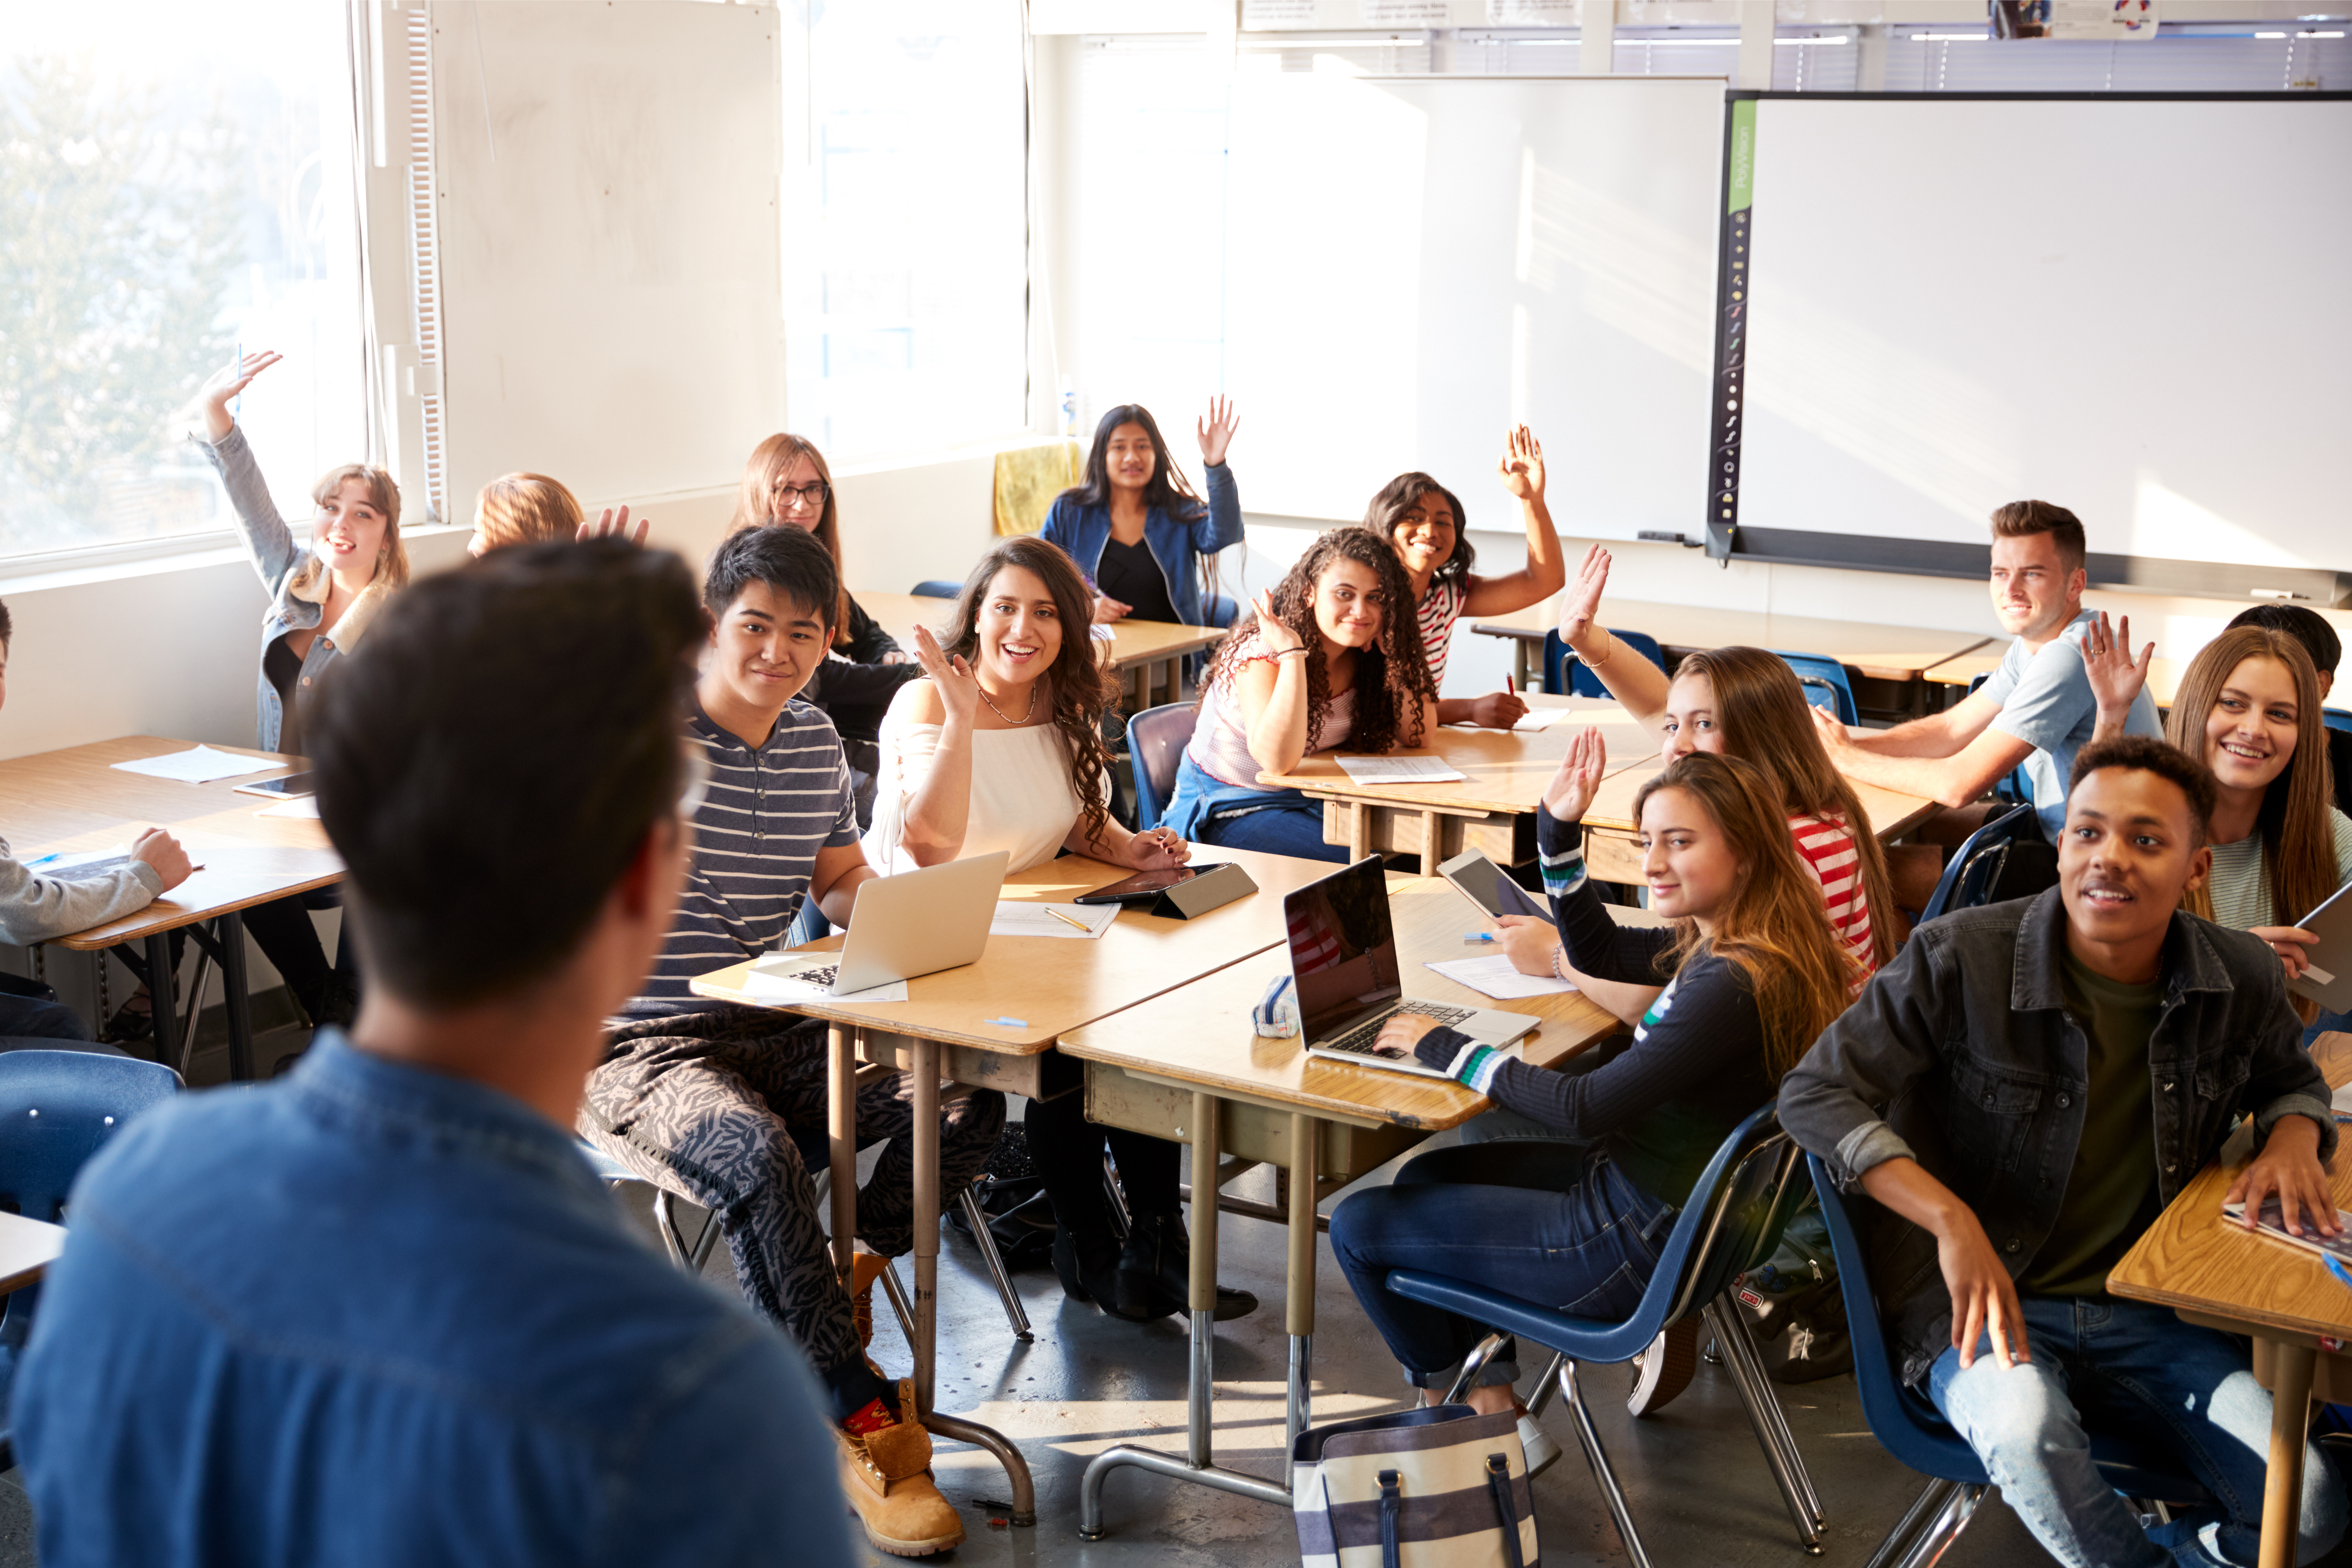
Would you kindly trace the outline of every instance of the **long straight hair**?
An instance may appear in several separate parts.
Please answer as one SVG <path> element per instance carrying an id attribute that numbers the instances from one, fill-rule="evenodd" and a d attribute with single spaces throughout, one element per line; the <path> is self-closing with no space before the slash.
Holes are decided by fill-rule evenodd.
<path id="1" fill-rule="evenodd" d="M 1700 675 L 1711 683 L 1717 714 L 1728 752 L 1758 768 L 1778 793 L 1787 812 L 1844 824 L 1853 842 L 1863 889 L 1871 912 L 1873 966 L 1889 962 L 1895 950 L 1896 912 L 1885 853 L 1850 784 L 1832 765 L 1811 720 L 1803 689 L 1785 660 L 1763 648 L 1732 646 L 1685 654 L 1675 675 Z"/>
<path id="2" fill-rule="evenodd" d="M 2167 737 L 2172 745 L 2202 763 L 2206 759 L 2205 727 L 2223 689 L 2241 663 L 2250 658 L 2269 658 L 2285 667 L 2296 689 L 2297 711 L 2295 748 L 2284 769 L 2266 788 L 2257 818 L 2265 884 L 2270 891 L 2273 921 L 2282 925 L 2301 919 L 2335 892 L 2340 884 L 2330 814 L 2335 792 L 2315 664 L 2302 643 L 2293 636 L 2257 625 L 2225 628 L 2191 660 L 2183 675 L 2167 721 Z M 2202 879 L 2183 897 L 2183 908 L 2209 919 L 2213 913 L 2210 884 Z"/>
<path id="3" fill-rule="evenodd" d="M 1675 921 L 1670 956 L 1678 970 L 1696 957 L 1712 952 L 1738 969 L 1757 1000 L 1764 1028 L 1764 1065 L 1776 1080 L 1792 1067 L 1849 1005 L 1859 969 L 1829 925 L 1819 889 L 1800 861 L 1781 813 L 1779 793 L 1761 770 L 1740 757 L 1693 752 L 1677 759 L 1639 789 L 1633 806 L 1637 824 L 1650 797 L 1664 789 L 1682 789 L 1715 819 L 1739 859 L 1740 870 L 1727 906 L 1716 913 L 1713 938 L 1703 937 L 1695 920 Z"/>
<path id="4" fill-rule="evenodd" d="M 781 432 L 762 440 L 750 456 L 739 489 L 737 504 L 727 531 L 732 533 L 750 527 L 772 525 L 792 526 L 774 516 L 772 491 L 776 480 L 801 458 L 807 458 L 825 489 L 825 496 L 814 533 L 832 557 L 844 583 L 835 614 L 834 647 L 845 646 L 849 640 L 850 600 L 839 538 L 837 489 L 820 449 L 805 437 Z"/>
<path id="5" fill-rule="evenodd" d="M 1157 509 L 1179 522 L 1194 521 L 1207 510 L 1205 503 L 1191 487 L 1150 412 L 1141 405 L 1118 405 L 1108 410 L 1098 421 L 1087 458 L 1083 483 L 1064 492 L 1062 497 L 1082 509 L 1110 506 L 1113 489 L 1108 475 L 1108 445 L 1121 425 L 1136 424 L 1145 431 L 1154 453 L 1153 471 L 1143 486 L 1142 500 L 1147 510 Z M 1194 555 L 1204 578 L 1203 609 L 1213 605 L 1220 592 L 1219 555 Z"/>
<path id="6" fill-rule="evenodd" d="M 1320 534 L 1270 594 L 1276 616 L 1299 637 L 1310 653 L 1305 660 L 1308 703 L 1307 752 L 1318 752 L 1331 697 L 1315 605 L 1317 585 L 1326 568 L 1343 558 L 1365 566 L 1375 574 L 1382 609 L 1381 625 L 1373 647 L 1357 650 L 1351 748 L 1372 752 L 1427 743 L 1423 729 L 1424 700 L 1434 700 L 1435 691 L 1413 611 L 1410 582 L 1387 542 L 1365 528 L 1347 524 Z M 1200 687 L 1203 698 L 1213 682 L 1230 692 L 1243 664 L 1258 656 L 1262 646 L 1254 626 L 1226 637 L 1203 674 Z"/>
<path id="7" fill-rule="evenodd" d="M 978 560 L 957 595 L 942 644 L 945 653 L 976 663 L 979 645 L 977 623 L 982 605 L 999 573 L 1010 568 L 1025 568 L 1043 581 L 1054 601 L 1063 634 L 1055 659 L 1042 675 L 1050 704 L 1050 721 L 1058 733 L 1087 837 L 1091 844 L 1099 835 L 1108 818 L 1107 775 L 1110 754 L 1101 734 L 1101 721 L 1119 687 L 1098 661 L 1091 631 L 1092 593 L 1075 563 L 1060 547 L 1034 534 L 998 539 Z"/>

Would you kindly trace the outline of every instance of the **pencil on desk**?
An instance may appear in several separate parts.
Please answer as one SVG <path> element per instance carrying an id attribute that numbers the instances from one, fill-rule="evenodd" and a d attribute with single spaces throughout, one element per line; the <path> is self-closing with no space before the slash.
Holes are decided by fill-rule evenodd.
<path id="1" fill-rule="evenodd" d="M 1092 936 L 1092 928 L 1085 922 L 1071 917 L 1048 905 L 1044 907 L 1046 913 Z"/>

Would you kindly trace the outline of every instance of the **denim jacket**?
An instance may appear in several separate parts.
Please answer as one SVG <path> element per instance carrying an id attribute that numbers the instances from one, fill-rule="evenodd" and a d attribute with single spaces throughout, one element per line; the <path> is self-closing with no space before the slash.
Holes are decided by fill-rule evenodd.
<path id="1" fill-rule="evenodd" d="M 322 571 L 306 584 L 297 583 L 297 569 L 309 555 L 297 542 L 274 504 L 241 426 L 235 426 L 219 442 L 194 441 L 218 472 L 233 506 L 244 546 L 272 601 L 263 618 L 261 653 L 289 634 L 320 627 L 331 582 Z M 378 581 L 362 592 L 332 627 L 312 641 L 301 663 L 299 689 L 309 691 L 339 654 L 355 646 L 392 591 Z M 285 722 L 279 693 L 257 667 L 257 747 L 277 751 Z"/>
<path id="2" fill-rule="evenodd" d="M 2013 1279 L 2022 1277 L 2055 1223 L 2084 1125 L 2089 1042 L 2063 1005 L 2065 916 L 2059 889 L 1961 912 L 1923 924 L 1781 1083 L 1780 1121 L 1800 1144 L 1826 1161 L 1843 1189 L 1858 1191 L 1860 1175 L 1888 1158 L 1909 1155 L 1971 1207 Z M 2260 1139 L 2284 1115 L 2306 1115 L 2320 1126 L 2323 1158 L 2337 1141 L 2326 1081 L 2305 1050 L 2276 955 L 2252 934 L 2176 911 L 2161 956 L 2162 1009 L 2148 1046 L 2158 1186 L 2168 1205 L 2217 1152 L 2240 1115 L 2252 1115 Z M 1864 1199 L 1857 1211 L 1874 1286 L 1908 1384 L 1920 1378 L 1950 1339 L 1952 1306 L 1929 1233 Z"/>
<path id="3" fill-rule="evenodd" d="M 1145 540 L 1168 581 L 1170 600 L 1183 625 L 1208 626 L 1196 558 L 1215 553 L 1244 540 L 1244 527 L 1236 484 L 1229 466 L 1220 463 L 1203 468 L 1207 509 L 1189 519 L 1174 519 L 1162 508 L 1151 508 L 1146 519 Z M 1041 531 L 1043 538 L 1066 551 L 1091 584 L 1095 583 L 1102 554 L 1111 533 L 1108 506 L 1080 507 L 1070 491 L 1056 499 Z"/>

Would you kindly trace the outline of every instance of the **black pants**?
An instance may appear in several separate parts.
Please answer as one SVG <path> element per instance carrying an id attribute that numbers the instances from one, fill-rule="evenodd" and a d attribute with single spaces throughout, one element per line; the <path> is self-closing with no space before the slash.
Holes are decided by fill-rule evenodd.
<path id="1" fill-rule="evenodd" d="M 1180 1150 L 1176 1143 L 1145 1134 L 1093 1123 L 1084 1118 L 1084 1089 L 1074 1089 L 1048 1100 L 1031 1100 L 1024 1114 L 1028 1146 L 1059 1223 L 1076 1236 L 1096 1238 L 1111 1235 L 1111 1218 L 1103 1183 L 1102 1156 L 1107 1145 L 1116 1163 L 1129 1207 L 1137 1216 L 1172 1215 L 1179 1211 Z"/>
<path id="2" fill-rule="evenodd" d="M 261 951 L 283 978 L 291 994 L 314 1022 L 319 1020 L 332 981 L 340 982 L 344 997 L 356 999 L 358 988 L 356 945 L 347 929 L 339 939 L 337 956 L 331 967 L 310 912 L 341 906 L 340 891 L 331 887 L 293 895 L 243 910 L 244 924 Z"/>

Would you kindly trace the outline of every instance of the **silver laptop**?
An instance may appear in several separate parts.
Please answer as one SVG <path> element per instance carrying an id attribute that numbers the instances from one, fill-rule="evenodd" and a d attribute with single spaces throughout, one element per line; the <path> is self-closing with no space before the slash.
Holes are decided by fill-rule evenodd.
<path id="1" fill-rule="evenodd" d="M 766 960 L 761 968 L 839 996 L 976 962 L 983 952 L 1009 861 L 1009 852 L 1001 851 L 867 881 L 859 887 L 849 929 L 838 954 L 807 953 L 804 963 Z"/>
<path id="2" fill-rule="evenodd" d="M 1532 1031 L 1541 1020 L 1526 1015 L 1414 999 L 1404 994 L 1381 860 L 1372 855 L 1342 870 L 1286 895 L 1285 909 L 1294 986 L 1300 1012 L 1301 1032 L 1312 1055 L 1436 1078 L 1447 1075 L 1422 1065 L 1409 1049 L 1400 1056 L 1376 1051 L 1375 1041 L 1386 1020 L 1402 1011 L 1430 1016 L 1482 1044 L 1502 1049 Z"/>
<path id="3" fill-rule="evenodd" d="M 2302 929 L 2310 931 L 2321 940 L 2305 951 L 2309 964 L 2303 975 L 2288 983 L 2291 993 L 2315 1000 L 2332 1014 L 2352 1011 L 2352 883 L 2348 883 L 2296 924 Z"/>

